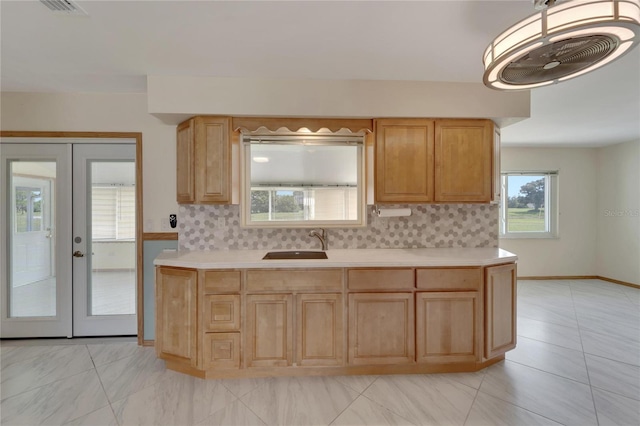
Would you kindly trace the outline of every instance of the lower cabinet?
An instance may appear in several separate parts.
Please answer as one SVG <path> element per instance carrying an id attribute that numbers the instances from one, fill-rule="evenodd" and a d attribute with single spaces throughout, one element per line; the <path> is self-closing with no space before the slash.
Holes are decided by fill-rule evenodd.
<path id="1" fill-rule="evenodd" d="M 484 357 L 489 359 L 503 354 L 516 347 L 516 264 L 508 264 L 499 266 L 487 267 L 485 271 L 485 286 L 484 290 L 485 302 L 485 340 Z"/>
<path id="2" fill-rule="evenodd" d="M 203 377 L 253 377 L 270 373 L 269 368 L 282 374 L 304 374 L 305 369 L 312 374 L 371 374 L 400 372 L 415 373 L 442 371 L 473 371 L 498 361 L 516 344 L 516 264 L 483 267 L 296 269 L 200 270 L 159 266 L 156 270 L 156 351 L 159 358 L 166 360 L 169 368 Z"/>
<path id="3" fill-rule="evenodd" d="M 479 314 L 479 298 L 477 290 L 466 292 L 416 292 L 416 356 L 418 362 L 450 363 L 459 362 L 474 362 L 480 360 L 481 318 Z"/>
<path id="4" fill-rule="evenodd" d="M 378 364 L 401 364 L 414 362 L 414 310 L 413 293 L 351 293 L 348 297 L 349 322 L 348 326 L 349 350 L 349 364 L 355 365 Z"/>
<path id="5" fill-rule="evenodd" d="M 246 345 L 245 349 L 246 365 L 250 367 L 283 367 L 292 365 L 293 361 L 293 294 L 268 294 L 264 295 L 246 295 L 247 318 L 246 331 Z"/>
<path id="6" fill-rule="evenodd" d="M 157 356 L 163 359 L 176 362 L 190 366 L 196 366 L 197 338 L 196 332 L 197 294 L 197 271 L 162 267 L 157 269 L 156 274 L 156 337 L 155 344 Z"/>
<path id="7" fill-rule="evenodd" d="M 343 303 L 341 294 L 260 294 L 262 295 L 246 295 L 247 319 L 246 362 L 248 367 L 281 367 L 294 365 L 307 366 L 339 366 L 343 364 Z M 294 299 L 296 309 L 295 324 L 293 314 L 293 307 Z M 294 327 L 297 331 L 294 337 Z"/>
<path id="8" fill-rule="evenodd" d="M 296 299 L 296 364 L 302 366 L 340 366 L 344 364 L 343 347 L 344 334 L 343 317 L 344 306 L 342 294 L 297 294 Z"/>

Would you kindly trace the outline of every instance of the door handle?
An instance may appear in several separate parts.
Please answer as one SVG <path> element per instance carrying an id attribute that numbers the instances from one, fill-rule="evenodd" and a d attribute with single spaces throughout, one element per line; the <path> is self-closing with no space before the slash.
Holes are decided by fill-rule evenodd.
<path id="1" fill-rule="evenodd" d="M 52 235 L 51 228 L 47 228 L 46 231 L 47 233 L 45 237 L 49 239 L 53 238 L 52 237 Z"/>
<path id="2" fill-rule="evenodd" d="M 75 251 L 73 254 L 74 257 L 78 257 L 79 258 L 84 257 L 84 253 L 83 253 L 80 251 Z"/>

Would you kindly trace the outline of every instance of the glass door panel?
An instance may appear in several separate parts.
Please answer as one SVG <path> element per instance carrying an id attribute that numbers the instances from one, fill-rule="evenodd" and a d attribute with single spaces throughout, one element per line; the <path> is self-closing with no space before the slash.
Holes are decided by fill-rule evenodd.
<path id="1" fill-rule="evenodd" d="M 136 302 L 136 252 L 135 145 L 115 145 L 77 144 L 73 146 L 74 172 L 73 251 L 78 253 L 74 260 L 74 336 L 115 335 L 135 335 L 137 331 Z"/>
<path id="2" fill-rule="evenodd" d="M 0 256 L 2 263 L 0 278 L 2 283 L 1 324 L 0 337 L 36 337 L 71 336 L 71 280 L 70 259 L 56 254 L 68 252 L 70 246 L 68 240 L 55 238 L 59 231 L 70 232 L 70 185 L 65 185 L 71 178 L 69 163 L 71 150 L 65 145 L 0 144 L 2 184 L 0 192 L 3 208 L 2 215 Z"/>
<path id="3" fill-rule="evenodd" d="M 91 171 L 89 178 L 91 214 L 90 229 L 91 259 L 90 277 L 88 281 L 89 291 L 88 309 L 91 315 L 134 315 L 136 311 L 136 260 L 135 219 L 136 210 L 135 201 L 135 163 L 131 161 L 91 161 Z"/>
<path id="4" fill-rule="evenodd" d="M 56 162 L 44 162 L 10 161 L 11 172 L 10 185 L 12 204 L 10 221 L 11 235 L 11 253 L 9 301 L 9 317 L 54 317 L 56 313 L 56 288 L 54 238 L 52 230 L 54 197 L 52 189 L 56 176 Z"/>

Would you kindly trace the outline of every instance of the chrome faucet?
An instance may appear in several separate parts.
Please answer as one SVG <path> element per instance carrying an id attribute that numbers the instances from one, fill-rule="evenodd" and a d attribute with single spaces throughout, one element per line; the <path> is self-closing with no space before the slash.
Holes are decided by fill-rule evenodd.
<path id="1" fill-rule="evenodd" d="M 316 230 L 311 230 L 308 235 L 312 237 L 314 236 L 318 238 L 320 241 L 322 245 L 322 250 L 325 251 L 327 250 L 326 236 L 326 232 L 325 229 L 320 228 L 322 229 Z"/>

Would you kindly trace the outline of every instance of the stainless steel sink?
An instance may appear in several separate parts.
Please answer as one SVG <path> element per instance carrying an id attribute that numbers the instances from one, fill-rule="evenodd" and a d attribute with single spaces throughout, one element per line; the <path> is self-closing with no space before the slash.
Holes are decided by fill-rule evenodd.
<path id="1" fill-rule="evenodd" d="M 322 251 L 276 251 L 272 252 L 268 252 L 263 258 L 263 260 L 286 259 L 327 259 L 326 252 Z"/>

